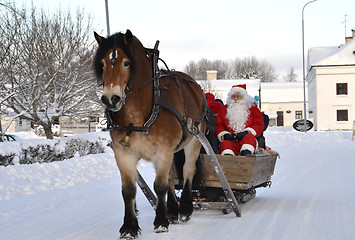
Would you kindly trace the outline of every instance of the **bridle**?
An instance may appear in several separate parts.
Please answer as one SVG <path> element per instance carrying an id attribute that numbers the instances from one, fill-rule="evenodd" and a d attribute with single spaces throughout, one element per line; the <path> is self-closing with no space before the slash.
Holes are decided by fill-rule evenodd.
<path id="1" fill-rule="evenodd" d="M 107 120 L 107 128 L 110 130 L 122 130 L 126 131 L 126 136 L 123 138 L 128 138 L 132 132 L 142 132 L 145 134 L 149 133 L 151 127 L 157 119 L 160 113 L 161 107 L 167 110 L 175 116 L 181 125 L 183 132 L 183 136 L 180 142 L 176 147 L 177 150 L 187 137 L 186 120 L 186 115 L 187 109 L 186 102 L 184 102 L 184 114 L 181 114 L 179 110 L 172 104 L 164 99 L 161 95 L 161 90 L 167 90 L 172 87 L 164 87 L 160 85 L 160 77 L 170 77 L 180 89 L 180 85 L 173 73 L 169 69 L 167 65 L 163 60 L 159 58 L 159 52 L 158 47 L 160 41 L 156 41 L 154 49 L 146 48 L 144 49 L 152 56 L 152 69 L 153 75 L 151 79 L 139 85 L 132 89 L 130 87 L 132 81 L 132 77 L 131 75 L 124 91 L 122 102 L 124 103 L 127 96 L 150 83 L 153 82 L 153 105 L 149 115 L 146 117 L 145 122 L 142 126 L 136 126 L 132 123 L 130 123 L 126 126 L 118 123 L 114 113 L 106 108 L 105 111 L 105 116 Z M 199 125 L 205 117 L 207 103 L 204 97 L 202 113 L 199 118 L 194 124 Z M 114 45 L 112 56 L 109 62 L 113 65 L 117 64 L 116 47 Z M 159 69 L 158 64 L 159 60 L 164 63 L 167 70 L 163 71 Z"/>

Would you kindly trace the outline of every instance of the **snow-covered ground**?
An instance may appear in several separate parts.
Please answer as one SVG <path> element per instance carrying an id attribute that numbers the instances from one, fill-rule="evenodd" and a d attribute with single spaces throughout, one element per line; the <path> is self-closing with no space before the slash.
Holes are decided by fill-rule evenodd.
<path id="1" fill-rule="evenodd" d="M 355 180 L 355 159 L 354 155 L 355 143 L 351 141 L 352 132 L 337 131 L 300 133 L 287 128 L 270 127 L 265 134 L 267 144 L 280 153 L 281 157 L 277 162 L 271 188 L 258 189 L 256 198 L 241 206 L 243 216 L 239 219 L 232 213 L 225 215 L 218 211 L 195 211 L 190 222 L 170 225 L 168 233 L 157 234 L 153 232 L 154 211 L 139 189 L 137 195 L 137 206 L 139 210 L 139 222 L 142 232 L 140 239 L 156 240 L 163 239 L 177 240 L 182 239 L 253 239 L 274 240 L 285 239 L 290 240 L 339 239 L 346 240 L 355 238 L 355 192 L 353 188 Z M 98 240 L 119 238 L 118 230 L 122 223 L 124 213 L 119 174 L 111 151 L 102 154 L 77 157 L 60 162 L 26 165 L 16 165 L 0 168 L 0 239 L 9 240 L 68 239 Z M 154 179 L 154 170 L 148 162 L 141 161 L 138 169 L 150 185 Z M 0 143 L 0 149 L 5 144 Z"/>

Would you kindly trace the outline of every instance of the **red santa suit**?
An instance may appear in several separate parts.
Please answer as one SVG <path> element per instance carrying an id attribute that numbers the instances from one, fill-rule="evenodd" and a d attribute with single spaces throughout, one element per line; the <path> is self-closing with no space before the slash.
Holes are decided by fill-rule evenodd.
<path id="1" fill-rule="evenodd" d="M 215 96 L 211 93 L 205 93 L 205 95 L 208 107 L 211 109 L 215 117 L 216 117 L 223 105 L 222 104 L 222 103 L 215 101 Z"/>
<path id="2" fill-rule="evenodd" d="M 264 123 L 262 114 L 255 104 L 254 106 L 252 97 L 247 94 L 245 85 L 234 85 L 228 95 L 227 104 L 223 106 L 216 119 L 216 132 L 218 140 L 221 142 L 220 151 L 222 155 L 228 154 L 237 155 L 244 150 L 249 150 L 251 153 L 255 153 L 257 146 L 257 142 L 256 138 L 261 134 L 264 128 Z M 248 132 L 241 141 L 236 141 L 224 140 L 224 134 L 230 134 L 234 135 L 248 130 Z M 244 99 L 240 101 L 235 101 L 231 99 L 231 96 L 238 91 Z"/>

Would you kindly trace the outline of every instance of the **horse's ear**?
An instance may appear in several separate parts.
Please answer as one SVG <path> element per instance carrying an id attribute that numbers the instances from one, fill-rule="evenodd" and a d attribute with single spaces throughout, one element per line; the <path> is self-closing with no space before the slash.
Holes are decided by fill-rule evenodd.
<path id="1" fill-rule="evenodd" d="M 104 40 L 106 40 L 106 39 L 95 32 L 94 33 L 95 38 L 99 45 L 101 45 Z"/>
<path id="2" fill-rule="evenodd" d="M 129 46 L 131 45 L 133 40 L 133 36 L 130 30 L 128 28 L 124 36 L 124 44 L 128 46 Z"/>

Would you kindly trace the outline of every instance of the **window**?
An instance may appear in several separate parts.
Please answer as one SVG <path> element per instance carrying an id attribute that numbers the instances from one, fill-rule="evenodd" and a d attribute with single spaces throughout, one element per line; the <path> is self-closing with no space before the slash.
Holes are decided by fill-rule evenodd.
<path id="1" fill-rule="evenodd" d="M 53 117 L 53 124 L 59 124 L 59 117 Z"/>
<path id="2" fill-rule="evenodd" d="M 348 110 L 337 110 L 337 121 L 348 121 Z"/>
<path id="3" fill-rule="evenodd" d="M 346 95 L 348 94 L 347 87 L 347 83 L 337 83 L 336 86 L 336 94 L 339 95 Z"/>
<path id="4" fill-rule="evenodd" d="M 302 111 L 295 111 L 295 119 L 302 119 Z"/>

